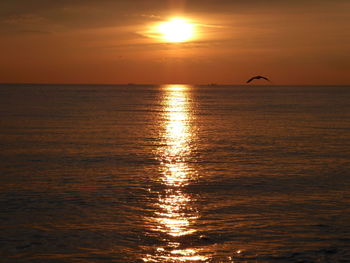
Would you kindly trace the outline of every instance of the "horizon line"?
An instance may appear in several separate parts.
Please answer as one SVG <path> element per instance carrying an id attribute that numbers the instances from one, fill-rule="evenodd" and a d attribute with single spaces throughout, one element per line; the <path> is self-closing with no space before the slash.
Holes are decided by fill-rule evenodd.
<path id="1" fill-rule="evenodd" d="M 350 86 L 350 84 L 277 84 L 273 83 L 261 84 L 250 84 L 244 83 L 240 84 L 234 83 L 199 83 L 195 84 L 191 83 L 131 83 L 133 82 L 127 83 L 60 83 L 28 82 L 0 82 L 0 85 L 66 85 L 77 86 L 81 85 L 98 86 L 118 86 L 122 85 L 133 86 L 139 86 L 143 85 L 148 86 L 174 85 L 181 85 L 204 86 Z"/>

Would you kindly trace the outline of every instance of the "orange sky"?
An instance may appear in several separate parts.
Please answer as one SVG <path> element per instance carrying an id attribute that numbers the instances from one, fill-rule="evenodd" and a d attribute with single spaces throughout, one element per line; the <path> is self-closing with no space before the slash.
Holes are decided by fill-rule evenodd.
<path id="1" fill-rule="evenodd" d="M 0 82 L 5 83 L 175 83 L 199 83 L 243 84 L 251 75 L 261 74 L 270 77 L 274 84 L 350 84 L 350 0 L 311 0 L 307 1 L 247 0 L 186 0 L 171 1 L 163 0 L 77 0 L 73 1 L 27 0 L 1 0 L 0 5 Z M 197 25 L 198 36 L 195 40 L 184 43 L 163 43 L 144 34 L 150 24 L 166 20 L 173 15 L 186 17 Z"/>

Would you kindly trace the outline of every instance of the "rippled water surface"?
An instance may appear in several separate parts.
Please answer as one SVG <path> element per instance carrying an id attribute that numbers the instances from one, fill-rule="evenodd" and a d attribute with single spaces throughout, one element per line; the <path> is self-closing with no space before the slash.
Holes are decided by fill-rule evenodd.
<path id="1" fill-rule="evenodd" d="M 165 85 L 161 86 L 0 85 L 0 250 L 1 262 L 283 262 L 350 262 L 350 163 L 350 87 L 262 87 Z"/>

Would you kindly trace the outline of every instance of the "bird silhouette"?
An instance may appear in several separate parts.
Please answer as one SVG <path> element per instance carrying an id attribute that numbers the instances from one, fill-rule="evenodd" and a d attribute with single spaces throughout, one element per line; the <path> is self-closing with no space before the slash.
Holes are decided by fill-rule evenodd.
<path id="1" fill-rule="evenodd" d="M 246 83 L 250 83 L 252 81 L 256 79 L 264 79 L 268 81 L 270 81 L 268 78 L 263 76 L 258 75 L 256 76 L 255 76 L 246 81 Z"/>

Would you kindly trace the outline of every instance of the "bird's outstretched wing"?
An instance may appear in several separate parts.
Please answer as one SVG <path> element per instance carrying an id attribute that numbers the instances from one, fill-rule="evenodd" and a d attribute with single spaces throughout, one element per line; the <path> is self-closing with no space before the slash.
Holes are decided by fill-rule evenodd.
<path id="1" fill-rule="evenodd" d="M 263 76 L 258 75 L 256 76 L 255 76 L 249 79 L 246 83 L 250 83 L 252 80 L 257 79 L 264 79 L 268 81 L 270 81 L 268 78 Z"/>
<path id="2" fill-rule="evenodd" d="M 245 82 L 248 83 L 249 83 L 253 80 L 257 78 L 255 77 L 254 77 L 250 78 L 250 79 Z"/>

